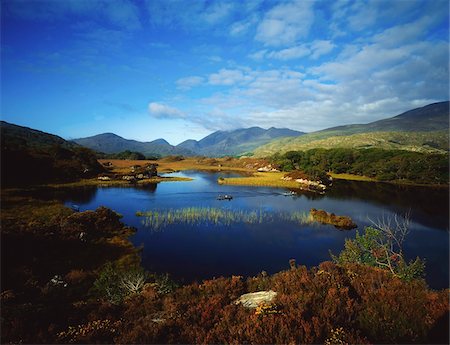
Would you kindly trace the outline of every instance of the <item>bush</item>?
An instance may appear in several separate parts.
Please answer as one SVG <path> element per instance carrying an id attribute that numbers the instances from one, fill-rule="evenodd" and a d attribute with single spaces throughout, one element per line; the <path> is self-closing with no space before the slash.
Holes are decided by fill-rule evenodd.
<path id="1" fill-rule="evenodd" d="M 104 267 L 95 281 L 93 287 L 93 291 L 96 295 L 105 299 L 112 304 L 120 304 L 127 296 L 141 292 L 145 284 L 148 277 L 148 273 L 138 266 L 124 269 L 119 268 L 109 261 Z"/>
<path id="2" fill-rule="evenodd" d="M 324 262 L 318 267 L 309 270 L 304 266 L 289 269 L 269 277 L 265 274 L 245 280 L 238 276 L 205 281 L 201 284 L 194 283 L 180 288 L 168 295 L 138 295 L 125 303 L 124 325 L 115 341 L 119 343 L 317 343 L 339 344 L 350 343 L 366 344 L 371 343 L 428 342 L 430 333 L 440 318 L 444 317 L 449 310 L 448 295 L 447 291 L 437 292 L 429 291 L 421 280 L 406 282 L 392 276 L 389 272 L 364 265 L 350 264 L 339 266 L 331 262 Z M 261 287 L 278 292 L 270 306 L 261 306 L 256 311 L 233 303 L 242 294 L 257 290 Z"/>
<path id="3" fill-rule="evenodd" d="M 395 276 L 407 281 L 415 279 L 422 279 L 424 275 L 425 267 L 424 261 L 418 258 L 409 262 L 406 261 L 403 251 L 402 246 L 408 232 L 409 220 L 407 216 L 402 220 L 396 215 L 388 219 L 384 219 L 374 224 L 374 227 L 367 227 L 363 236 L 357 231 L 355 239 L 346 239 L 344 249 L 337 257 L 331 254 L 334 261 L 339 264 L 344 264 L 355 263 L 367 265 L 387 270 Z"/>

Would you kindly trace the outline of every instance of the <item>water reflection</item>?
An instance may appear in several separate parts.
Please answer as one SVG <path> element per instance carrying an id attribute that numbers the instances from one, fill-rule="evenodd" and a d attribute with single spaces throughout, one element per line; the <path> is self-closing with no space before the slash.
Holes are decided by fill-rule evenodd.
<path id="1" fill-rule="evenodd" d="M 169 222 L 159 231 L 151 231 L 144 225 L 142 217 L 135 216 L 137 211 L 157 211 L 168 216 L 167 210 L 182 210 L 188 208 L 222 210 L 227 214 L 241 213 L 245 215 L 255 211 L 269 215 L 300 213 L 307 214 L 311 208 L 322 209 L 340 215 L 350 216 L 360 229 L 370 225 L 370 220 L 410 211 L 412 220 L 410 233 L 405 244 L 405 252 L 408 258 L 419 256 L 426 259 L 427 280 L 432 288 L 447 287 L 449 275 L 448 250 L 449 235 L 448 230 L 448 190 L 347 181 L 335 181 L 333 187 L 324 195 L 300 191 L 296 197 L 284 196 L 285 189 L 275 188 L 217 185 L 218 177 L 236 176 L 236 173 L 211 173 L 190 171 L 173 175 L 194 178 L 192 182 L 167 182 L 153 185 L 126 187 L 94 188 L 68 191 L 64 198 L 67 203 L 77 203 L 81 210 L 94 209 L 101 205 L 108 207 L 122 214 L 124 223 L 139 229 L 131 239 L 136 246 L 143 245 L 142 261 L 147 269 L 161 273 L 168 272 L 178 279 L 185 281 L 200 280 L 215 276 L 236 274 L 245 276 L 257 274 L 262 270 L 272 273 L 287 268 L 289 259 L 294 258 L 301 264 L 313 266 L 330 259 L 329 251 L 337 253 L 344 247 L 345 238 L 354 238 L 356 231 L 340 231 L 331 226 L 314 226 L 310 224 L 301 224 L 274 216 L 273 221 L 245 222 L 245 217 L 234 222 L 225 224 L 206 222 L 193 223 L 185 222 Z M 216 200 L 219 194 L 229 194 L 233 196 L 233 201 Z"/>
<path id="2" fill-rule="evenodd" d="M 434 188 L 418 186 L 395 185 L 386 183 L 360 182 L 351 181 L 337 180 L 332 188 L 327 192 L 328 197 L 346 200 L 350 198 L 365 201 L 388 208 L 397 213 L 404 214 L 410 212 L 412 220 L 424 225 L 438 228 L 448 230 L 449 226 L 449 207 L 448 188 Z"/>

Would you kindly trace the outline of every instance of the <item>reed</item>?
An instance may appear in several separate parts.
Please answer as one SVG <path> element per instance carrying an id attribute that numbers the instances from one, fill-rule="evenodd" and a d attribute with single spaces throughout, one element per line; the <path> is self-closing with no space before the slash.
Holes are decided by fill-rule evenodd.
<path id="1" fill-rule="evenodd" d="M 286 221 L 295 223 L 300 225 L 311 224 L 312 222 L 311 218 L 306 212 L 294 212 L 290 213 L 278 212 L 269 212 L 261 209 L 253 210 L 238 210 L 207 207 L 189 207 L 185 208 L 177 209 L 153 210 L 144 212 L 140 211 L 136 212 L 136 216 L 143 217 L 142 223 L 146 227 L 157 230 L 172 224 L 180 224 L 193 225 L 208 224 L 220 226 L 228 226 L 237 223 L 257 224 L 270 223 L 277 221 Z"/>

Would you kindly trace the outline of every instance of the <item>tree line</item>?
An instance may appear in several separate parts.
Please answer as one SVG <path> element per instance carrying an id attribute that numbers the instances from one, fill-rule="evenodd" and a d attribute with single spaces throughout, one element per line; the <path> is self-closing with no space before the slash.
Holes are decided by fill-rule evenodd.
<path id="1" fill-rule="evenodd" d="M 322 149 L 318 148 L 305 151 L 290 151 L 283 154 L 277 153 L 271 157 L 272 163 L 278 165 L 282 171 L 302 170 L 311 175 L 320 177 L 326 172 L 355 174 L 374 178 L 381 181 L 408 181 L 427 184 L 449 184 L 449 154 L 434 154 L 397 150 L 386 150 L 377 148 L 361 149 L 338 148 L 334 149 Z"/>

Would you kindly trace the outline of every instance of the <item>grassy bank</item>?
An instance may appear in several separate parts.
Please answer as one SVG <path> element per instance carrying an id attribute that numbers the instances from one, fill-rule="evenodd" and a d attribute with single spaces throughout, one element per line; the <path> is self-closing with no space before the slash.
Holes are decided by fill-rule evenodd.
<path id="1" fill-rule="evenodd" d="M 327 173 L 334 179 L 349 180 L 354 181 L 358 181 L 375 182 L 379 182 L 379 181 L 375 179 L 370 177 L 357 175 L 344 173 L 336 174 L 338 173 Z"/>
<path id="2" fill-rule="evenodd" d="M 155 177 L 141 180 L 131 183 L 125 180 L 113 180 L 105 181 L 96 179 L 98 178 L 90 179 L 83 179 L 78 181 L 66 183 L 56 183 L 44 185 L 46 187 L 60 188 L 61 187 L 72 187 L 95 186 L 132 186 L 135 184 L 142 185 L 155 183 L 166 182 L 189 181 L 193 180 L 190 178 L 172 176 L 174 177 Z"/>
<path id="3" fill-rule="evenodd" d="M 265 160 L 239 159 L 235 158 L 210 158 L 188 157 L 181 159 L 175 159 L 171 157 L 167 157 L 156 161 L 150 160 L 121 160 L 101 159 L 98 161 L 102 164 L 108 162 L 112 163 L 112 172 L 125 174 L 128 173 L 130 168 L 137 165 L 143 166 L 147 164 L 157 164 L 158 173 L 164 173 L 188 170 L 221 171 L 225 170 L 230 171 L 250 172 L 257 170 L 249 166 L 252 164 L 257 164 L 261 165 L 268 164 Z"/>
<path id="4" fill-rule="evenodd" d="M 270 187 L 291 188 L 299 188 L 301 187 L 299 183 L 292 180 L 290 181 L 282 180 L 282 179 L 286 173 L 282 172 L 255 172 L 252 176 L 244 177 L 223 178 L 218 180 L 218 184 L 233 185 L 258 186 Z"/>
<path id="5" fill-rule="evenodd" d="M 449 188 L 449 185 L 441 184 L 427 184 L 419 183 L 412 181 L 405 180 L 383 181 L 378 180 L 370 177 L 351 174 L 343 173 L 338 174 L 336 173 L 328 173 L 332 178 L 338 180 L 338 179 L 343 180 L 355 181 L 370 182 L 375 182 L 379 183 L 399 185 L 416 186 L 436 188 L 447 189 Z"/>

